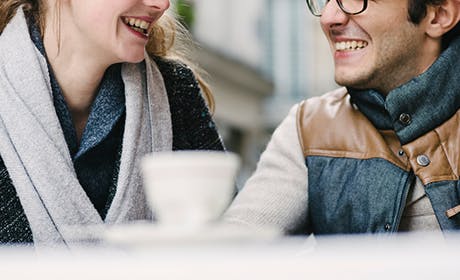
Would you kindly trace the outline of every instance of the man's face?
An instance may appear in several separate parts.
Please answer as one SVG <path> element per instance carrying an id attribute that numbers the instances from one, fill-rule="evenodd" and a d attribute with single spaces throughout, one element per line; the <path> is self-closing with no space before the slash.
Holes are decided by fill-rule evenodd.
<path id="1" fill-rule="evenodd" d="M 385 94 L 425 71 L 435 60 L 439 53 L 433 42 L 425 33 L 424 29 L 427 23 L 425 18 L 418 26 L 411 23 L 408 18 L 408 0 L 380 0 L 378 1 L 369 1 L 367 9 L 363 13 L 352 16 L 343 13 L 338 6 L 336 1 L 329 1 L 321 16 L 321 26 L 330 44 L 335 65 L 335 79 L 338 84 L 359 89 L 375 89 Z"/>

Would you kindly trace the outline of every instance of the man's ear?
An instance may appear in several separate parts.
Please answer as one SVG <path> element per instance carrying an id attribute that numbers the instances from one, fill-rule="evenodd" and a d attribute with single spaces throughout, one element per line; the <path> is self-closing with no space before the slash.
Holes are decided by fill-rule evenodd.
<path id="1" fill-rule="evenodd" d="M 460 0 L 445 0 L 443 4 L 437 5 L 430 5 L 427 7 L 426 26 L 426 31 L 427 35 L 433 38 L 439 38 L 456 26 L 460 19 Z"/>

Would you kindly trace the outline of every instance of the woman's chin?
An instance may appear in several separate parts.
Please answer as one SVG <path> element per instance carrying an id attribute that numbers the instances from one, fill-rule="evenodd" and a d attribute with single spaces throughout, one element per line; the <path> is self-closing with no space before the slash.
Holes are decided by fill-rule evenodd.
<path id="1" fill-rule="evenodd" d="M 143 56 L 131 56 L 122 58 L 121 61 L 125 63 L 137 63 L 142 62 L 145 58 L 144 54 L 141 55 Z"/>
<path id="2" fill-rule="evenodd" d="M 131 50 L 125 50 L 121 53 L 118 55 L 119 61 L 129 63 L 138 63 L 144 60 L 145 58 L 145 53 L 144 48 L 138 48 L 132 49 L 131 47 Z"/>

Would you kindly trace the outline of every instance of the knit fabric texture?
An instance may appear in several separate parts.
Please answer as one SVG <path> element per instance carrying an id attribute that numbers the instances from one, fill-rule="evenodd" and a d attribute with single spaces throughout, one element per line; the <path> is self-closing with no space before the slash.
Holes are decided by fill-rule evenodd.
<path id="1" fill-rule="evenodd" d="M 0 243 L 4 244 L 23 243 L 29 243 L 33 241 L 32 234 L 28 221 L 21 204 L 4 163 L 0 157 Z"/>
<path id="2" fill-rule="evenodd" d="M 118 99 L 120 91 L 123 96 L 122 84 L 117 84 L 118 72 L 117 66 L 113 66 L 107 71 L 99 89 L 98 95 L 94 103 L 88 123 L 80 146 L 76 145 L 75 129 L 72 124 L 69 112 L 55 78 L 51 74 L 54 104 L 72 157 L 79 181 L 100 214 L 103 218 L 115 193 L 116 188 L 124 125 L 124 100 Z M 173 132 L 173 150 L 220 150 L 224 149 L 197 82 L 191 70 L 185 66 L 176 62 L 155 58 L 164 80 L 170 107 Z M 0 243 L 29 243 L 33 241 L 30 226 L 7 170 L 0 156 Z M 37 38 L 37 34 L 31 31 L 34 43 Z"/>
<path id="3" fill-rule="evenodd" d="M 115 194 L 120 161 L 125 115 L 125 105 L 124 86 L 121 74 L 121 64 L 116 64 L 109 67 L 104 74 L 90 112 L 88 120 L 79 144 L 77 137 L 77 133 L 73 123 L 72 117 L 59 84 L 48 60 L 48 67 L 55 109 L 66 140 L 78 179 L 83 188 L 103 220 L 104 219 Z M 33 21 L 33 17 L 29 16 L 28 21 L 29 33 L 34 44 L 45 58 L 46 54 L 37 24 Z"/>
<path id="4" fill-rule="evenodd" d="M 201 91 L 192 71 L 184 65 L 168 60 L 158 58 L 154 58 L 164 79 L 169 102 L 172 121 L 173 133 L 173 150 L 225 150 L 214 122 L 206 104 L 201 94 Z"/>

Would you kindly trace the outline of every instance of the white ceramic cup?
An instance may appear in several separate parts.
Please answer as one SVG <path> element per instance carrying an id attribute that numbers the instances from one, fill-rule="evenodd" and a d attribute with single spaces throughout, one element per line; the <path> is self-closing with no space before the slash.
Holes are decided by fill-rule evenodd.
<path id="1" fill-rule="evenodd" d="M 233 198 L 235 190 L 235 178 L 240 162 L 239 158 L 235 153 L 212 151 L 177 151 L 175 152 L 163 152 L 151 154 L 145 157 L 142 163 L 142 169 L 147 199 L 159 224 L 171 226 L 186 226 L 199 227 L 218 219 Z"/>

